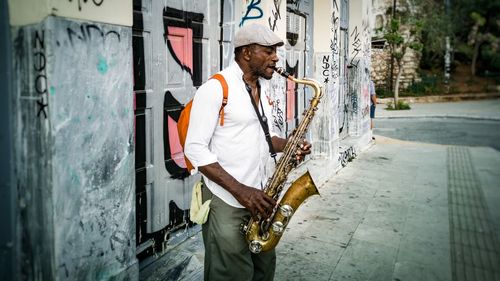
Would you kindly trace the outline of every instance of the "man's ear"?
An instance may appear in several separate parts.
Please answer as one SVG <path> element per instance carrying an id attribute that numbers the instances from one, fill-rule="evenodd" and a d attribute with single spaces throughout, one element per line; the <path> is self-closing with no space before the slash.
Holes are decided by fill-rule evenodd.
<path id="1" fill-rule="evenodd" d="M 250 46 L 251 45 L 247 45 L 242 48 L 242 55 L 244 56 L 242 56 L 244 60 L 249 61 L 250 61 L 251 57 L 252 50 Z"/>

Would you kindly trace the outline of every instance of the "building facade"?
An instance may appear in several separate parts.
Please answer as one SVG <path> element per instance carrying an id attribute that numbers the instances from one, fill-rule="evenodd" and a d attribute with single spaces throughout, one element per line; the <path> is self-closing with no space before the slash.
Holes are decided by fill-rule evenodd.
<path id="1" fill-rule="evenodd" d="M 9 167 L 5 187 L 9 196 L 1 198 L 8 208 L 9 234 L 1 239 L 6 276 L 30 279 L 74 280 L 138 279 L 139 263 L 151 257 L 169 253 L 169 248 L 196 234 L 199 228 L 191 223 L 188 216 L 192 185 L 199 179 L 199 175 L 188 175 L 175 125 L 183 105 L 193 97 L 197 88 L 213 74 L 226 66 L 234 59 L 232 42 L 235 32 L 242 26 L 255 22 L 267 25 L 285 41 L 285 46 L 279 48 L 280 66 L 297 77 L 315 78 L 323 86 L 324 96 L 308 134 L 314 150 L 310 158 L 323 160 L 328 164 L 312 173 L 320 177 L 334 173 L 371 142 L 368 83 L 371 65 L 371 0 L 247 0 L 243 1 L 173 0 L 166 1 L 146 0 L 42 0 L 0 0 L 8 9 L 9 23 L 3 22 L 0 44 L 7 60 L 0 63 L 11 70 L 11 84 L 5 86 L 9 94 L 1 98 L 7 106 L 7 116 L 12 122 L 4 124 L 10 154 L 1 164 Z M 276 76 L 272 78 L 273 126 L 284 137 L 289 135 L 298 123 L 313 94 L 311 89 Z"/>

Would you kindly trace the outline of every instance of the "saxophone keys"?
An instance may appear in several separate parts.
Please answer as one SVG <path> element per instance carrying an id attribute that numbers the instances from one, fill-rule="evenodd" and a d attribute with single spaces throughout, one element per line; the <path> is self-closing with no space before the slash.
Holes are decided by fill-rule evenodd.
<path id="1" fill-rule="evenodd" d="M 294 212 L 294 209 L 289 205 L 284 205 L 280 206 L 280 213 L 284 216 L 282 217 L 288 218 L 292 216 Z"/>
<path id="2" fill-rule="evenodd" d="M 252 253 L 256 254 L 261 252 L 262 250 L 262 245 L 259 241 L 255 240 L 254 240 L 249 243 L 249 249 Z"/>
<path id="3" fill-rule="evenodd" d="M 247 232 L 248 228 L 247 224 L 245 223 L 241 223 L 240 226 L 240 231 L 243 235 L 244 234 Z"/>
<path id="4" fill-rule="evenodd" d="M 275 234 L 280 235 L 282 234 L 285 228 L 284 224 L 280 221 L 277 221 L 272 224 L 272 228 Z"/>

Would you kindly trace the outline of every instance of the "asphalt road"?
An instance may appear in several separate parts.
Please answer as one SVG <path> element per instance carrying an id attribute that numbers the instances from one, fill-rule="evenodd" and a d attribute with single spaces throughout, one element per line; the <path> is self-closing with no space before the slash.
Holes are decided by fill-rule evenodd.
<path id="1" fill-rule="evenodd" d="M 375 125 L 374 134 L 402 140 L 449 145 L 480 146 L 488 146 L 500 151 L 500 121 L 486 120 L 478 120 L 462 118 L 406 118 L 384 119 L 375 119 Z"/>

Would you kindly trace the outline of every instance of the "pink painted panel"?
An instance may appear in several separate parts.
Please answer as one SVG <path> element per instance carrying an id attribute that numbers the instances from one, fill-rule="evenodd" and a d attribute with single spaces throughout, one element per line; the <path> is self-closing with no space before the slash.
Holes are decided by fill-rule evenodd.
<path id="1" fill-rule="evenodd" d="M 168 29 L 168 38 L 172 47 L 173 51 L 175 55 L 179 60 L 182 65 L 188 68 L 191 75 L 193 74 L 193 51 L 192 47 L 193 37 L 193 33 L 192 29 L 188 28 L 173 27 L 169 26 Z"/>
<path id="2" fill-rule="evenodd" d="M 169 115 L 168 117 L 168 133 L 169 143 L 171 154 L 172 159 L 178 166 L 182 168 L 186 168 L 186 165 L 184 157 L 177 130 L 177 122 L 173 120 Z"/>
<path id="3" fill-rule="evenodd" d="M 286 118 L 287 122 L 292 120 L 294 116 L 295 100 L 295 85 L 296 83 L 287 79 L 287 97 L 286 101 L 287 103 L 286 114 Z"/>

